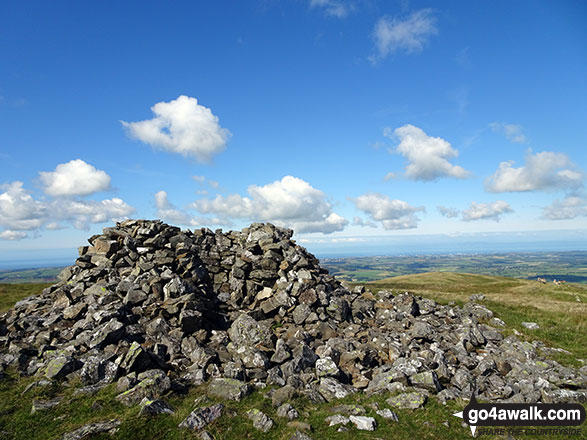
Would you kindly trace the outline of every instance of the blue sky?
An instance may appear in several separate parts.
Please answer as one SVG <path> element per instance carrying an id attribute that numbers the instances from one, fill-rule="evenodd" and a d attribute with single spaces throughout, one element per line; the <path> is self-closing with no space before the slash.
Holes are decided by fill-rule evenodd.
<path id="1" fill-rule="evenodd" d="M 356 248 L 362 244 L 420 242 L 432 252 L 440 236 L 464 242 L 486 237 L 532 241 L 532 236 L 585 249 L 587 201 L 585 186 L 587 130 L 587 5 L 583 1 L 451 2 L 320 0 L 276 1 L 227 2 L 1 2 L 0 16 L 0 260 L 31 250 L 73 249 L 118 218 L 158 218 L 184 227 L 241 228 L 253 221 L 269 221 L 296 229 L 296 238 L 311 250 Z"/>

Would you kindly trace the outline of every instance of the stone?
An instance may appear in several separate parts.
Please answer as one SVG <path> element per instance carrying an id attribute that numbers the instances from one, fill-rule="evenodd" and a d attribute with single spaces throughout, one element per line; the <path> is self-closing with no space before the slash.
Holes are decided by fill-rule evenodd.
<path id="1" fill-rule="evenodd" d="M 316 360 L 315 364 L 316 372 L 317 377 L 336 377 L 340 372 L 336 363 L 329 357 Z"/>
<path id="2" fill-rule="evenodd" d="M 303 432 L 299 431 L 297 431 L 288 439 L 291 440 L 313 440 L 311 437 Z"/>
<path id="3" fill-rule="evenodd" d="M 174 409 L 169 404 L 162 400 L 158 399 L 154 399 L 152 400 L 144 397 L 139 404 L 140 408 L 139 415 L 143 415 L 147 414 L 149 415 L 170 414 L 174 414 Z"/>
<path id="4" fill-rule="evenodd" d="M 271 339 L 271 333 L 270 329 L 260 324 L 253 318 L 246 314 L 241 314 L 232 324 L 228 330 L 228 334 L 232 342 L 237 346 L 247 346 L 251 347 L 256 346 L 271 346 L 270 337 Z"/>
<path id="5" fill-rule="evenodd" d="M 424 394 L 419 392 L 411 392 L 407 393 L 403 393 L 389 398 L 385 401 L 391 406 L 400 409 L 416 409 L 422 407 L 425 403 L 428 397 Z"/>
<path id="6" fill-rule="evenodd" d="M 137 378 L 137 384 L 130 389 L 118 395 L 117 399 L 127 406 L 133 405 L 139 403 L 144 398 L 154 399 L 161 396 L 171 388 L 171 381 L 164 371 L 155 369 L 156 370 L 149 370 L 139 374 Z"/>
<path id="7" fill-rule="evenodd" d="M 318 388 L 319 393 L 329 402 L 337 399 L 341 399 L 355 392 L 353 388 L 349 385 L 345 385 L 333 378 L 326 377 L 321 379 Z"/>
<path id="8" fill-rule="evenodd" d="M 121 421 L 117 419 L 111 419 L 111 420 L 96 422 L 85 425 L 71 432 L 64 434 L 61 438 L 61 440 L 81 440 L 86 439 L 101 433 L 106 433 L 113 435 L 118 429 L 121 423 Z"/>
<path id="9" fill-rule="evenodd" d="M 273 426 L 274 422 L 266 414 L 261 411 L 257 409 L 252 409 L 246 412 L 247 417 L 253 422 L 253 427 L 265 433 L 267 433 Z"/>
<path id="10" fill-rule="evenodd" d="M 62 400 L 62 398 L 55 398 L 57 399 L 47 400 L 33 400 L 32 405 L 31 411 L 31 415 L 33 414 L 51 409 L 59 405 Z"/>
<path id="11" fill-rule="evenodd" d="M 63 378 L 72 372 L 76 370 L 76 361 L 70 356 L 58 356 L 50 361 L 47 365 L 45 372 L 46 377 L 51 380 L 58 380 Z"/>
<path id="12" fill-rule="evenodd" d="M 189 414 L 179 425 L 180 428 L 185 428 L 198 431 L 202 429 L 217 419 L 221 417 L 224 408 L 224 404 L 217 404 L 210 406 L 196 409 Z"/>
<path id="13" fill-rule="evenodd" d="M 370 431 L 374 431 L 377 426 L 376 420 L 372 417 L 362 416 L 357 416 L 351 415 L 349 418 L 350 422 L 352 422 L 358 430 Z"/>
<path id="14" fill-rule="evenodd" d="M 277 416 L 280 417 L 289 419 L 290 421 L 296 419 L 300 416 L 298 412 L 292 405 L 288 403 L 285 403 L 278 407 L 278 408 L 276 412 Z"/>
<path id="15" fill-rule="evenodd" d="M 387 420 L 398 422 L 399 420 L 398 416 L 390 409 L 389 408 L 385 408 L 385 409 L 376 410 L 376 414 L 377 414 L 381 417 Z"/>
<path id="16" fill-rule="evenodd" d="M 342 424 L 342 425 L 346 425 L 351 422 L 349 418 L 339 414 L 335 415 L 326 417 L 324 422 L 328 423 L 328 426 L 334 426 Z"/>
<path id="17" fill-rule="evenodd" d="M 244 382 L 236 379 L 224 378 L 215 378 L 208 384 L 208 394 L 217 397 L 228 400 L 240 401 L 251 393 L 251 387 Z"/>
<path id="18" fill-rule="evenodd" d="M 536 330 L 540 328 L 538 324 L 534 322 L 522 322 L 521 325 L 526 328 L 532 330 Z"/>
<path id="19" fill-rule="evenodd" d="M 410 376 L 409 380 L 413 386 L 422 388 L 427 389 L 436 393 L 442 390 L 442 386 L 438 380 L 436 373 L 432 371 L 424 371 Z"/>

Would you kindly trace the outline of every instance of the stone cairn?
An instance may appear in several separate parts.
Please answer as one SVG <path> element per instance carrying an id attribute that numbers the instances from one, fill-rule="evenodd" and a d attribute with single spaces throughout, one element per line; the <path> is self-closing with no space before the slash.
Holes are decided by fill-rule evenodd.
<path id="1" fill-rule="evenodd" d="M 158 221 L 128 220 L 106 228 L 78 250 L 80 257 L 59 275 L 59 282 L 35 296 L 22 300 L 0 317 L 0 376 L 6 368 L 15 368 L 25 375 L 44 376 L 43 381 L 79 379 L 84 386 L 79 392 L 91 392 L 117 381 L 119 400 L 128 405 L 141 404 L 148 413 L 172 411 L 160 397 L 206 383 L 209 394 L 239 401 L 255 388 L 275 386 L 269 396 L 285 415 L 296 412 L 287 402 L 295 396 L 305 396 L 315 402 L 331 401 L 361 390 L 370 395 L 389 391 L 396 395 L 387 401 L 395 407 L 417 408 L 433 395 L 442 402 L 458 398 L 469 399 L 474 390 L 479 400 L 510 402 L 545 402 L 578 401 L 587 395 L 586 369 L 569 369 L 544 356 L 553 350 L 540 343 L 523 342 L 498 330 L 504 324 L 476 300 L 461 307 L 443 305 L 408 293 L 382 291 L 375 295 L 359 286 L 350 291 L 320 267 L 318 260 L 291 239 L 293 231 L 258 222 L 240 231 L 182 230 Z M 192 413 L 181 425 L 199 429 L 221 411 L 222 404 Z"/>

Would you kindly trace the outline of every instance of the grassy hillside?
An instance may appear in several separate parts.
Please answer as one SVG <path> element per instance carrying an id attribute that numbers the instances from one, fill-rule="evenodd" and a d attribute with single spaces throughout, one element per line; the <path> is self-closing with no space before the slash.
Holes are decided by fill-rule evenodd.
<path id="1" fill-rule="evenodd" d="M 33 388 L 25 393 L 26 386 L 37 380 L 33 377 L 19 377 L 11 371 L 0 383 L 0 439 L 58 439 L 63 433 L 88 423 L 116 418 L 123 421 L 114 439 L 199 439 L 199 433 L 179 429 L 177 425 L 196 407 L 217 402 L 204 396 L 202 387 L 193 389 L 185 396 L 165 398 L 175 409 L 175 415 L 139 416 L 139 407 L 125 407 L 116 400 L 116 383 L 93 395 L 74 395 L 75 384 Z M 459 303 L 466 302 L 471 294 L 482 293 L 486 295 L 485 304 L 507 323 L 509 328 L 514 328 L 530 337 L 569 350 L 572 354 L 558 357 L 564 362 L 579 365 L 577 358 L 587 358 L 586 348 L 587 288 L 579 285 L 553 286 L 530 281 L 478 275 L 447 273 L 428 273 L 383 280 L 366 285 L 370 290 L 390 289 L 396 292 L 410 291 L 446 303 L 452 301 Z M 465 402 L 456 401 L 444 406 L 432 399 L 424 408 L 416 411 L 396 410 L 400 422 L 387 421 L 376 415 L 371 405 L 376 403 L 384 407 L 387 395 L 368 398 L 359 393 L 336 403 L 360 404 L 367 409 L 367 415 L 375 417 L 379 425 L 375 432 L 358 431 L 352 427 L 346 432 L 337 432 L 337 427 L 329 427 L 324 419 L 331 414 L 333 403 L 317 405 L 301 398 L 292 402 L 301 415 L 296 425 L 291 425 L 277 416 L 270 400 L 264 397 L 267 389 L 256 392 L 241 402 L 223 402 L 226 406 L 223 417 L 209 426 L 208 431 L 216 439 L 262 439 L 287 440 L 306 423 L 313 428 L 307 433 L 314 439 L 356 440 L 361 439 L 471 439 L 470 430 L 451 414 L 464 409 Z M 19 284 L 15 285 L 0 285 L 0 310 L 5 310 L 22 297 L 40 292 L 47 284 Z M 244 414 L 250 408 L 258 408 L 270 416 L 277 424 L 266 435 L 252 427 L 252 423 Z M 62 402 L 52 409 L 31 414 L 32 399 L 46 400 L 62 396 Z M 521 321 L 534 321 L 540 324 L 540 330 L 528 331 L 521 326 Z M 108 435 L 102 434 L 91 438 L 107 439 Z M 504 437 L 483 436 L 488 440 Z M 549 439 L 566 438 L 549 435 Z M 536 438 L 525 435 L 524 439 Z"/>
<path id="2" fill-rule="evenodd" d="M 441 272 L 432 272 L 420 274 L 400 276 L 364 284 L 373 291 L 384 289 L 400 292 L 407 291 L 445 303 L 452 301 L 459 303 L 467 302 L 471 294 L 480 293 L 485 295 L 484 304 L 506 323 L 509 329 L 515 329 L 530 338 L 543 340 L 546 344 L 570 351 L 573 356 L 560 356 L 560 360 L 579 366 L 577 359 L 587 359 L 587 285 L 568 283 L 564 285 L 542 284 L 537 281 L 470 274 Z M 525 321 L 537 322 L 540 326 L 540 330 L 528 330 L 520 324 Z"/>

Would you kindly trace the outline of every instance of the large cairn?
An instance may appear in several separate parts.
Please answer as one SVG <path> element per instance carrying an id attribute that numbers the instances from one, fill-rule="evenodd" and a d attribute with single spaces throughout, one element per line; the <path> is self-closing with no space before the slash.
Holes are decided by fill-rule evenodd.
<path id="1" fill-rule="evenodd" d="M 547 402 L 576 401 L 587 395 L 585 369 L 569 369 L 546 357 L 553 350 L 540 343 L 523 342 L 498 330 L 504 324 L 479 302 L 467 302 L 464 307 L 446 306 L 406 293 L 380 292 L 376 295 L 359 287 L 350 291 L 321 268 L 317 259 L 290 239 L 293 231 L 258 222 L 240 231 L 221 232 L 204 229 L 186 232 L 158 221 L 128 220 L 103 230 L 103 234 L 89 238 L 90 246 L 81 247 L 75 264 L 61 271 L 58 283 L 44 290 L 41 295 L 24 299 L 0 317 L 0 374 L 8 368 L 54 381 L 80 380 L 84 387 L 80 392 L 96 390 L 117 381 L 121 402 L 130 405 L 208 382 L 208 393 L 239 400 L 256 387 L 275 386 L 274 403 L 278 404 L 298 394 L 317 402 L 330 401 L 361 390 L 368 394 L 391 392 L 399 395 L 397 405 L 418 407 L 433 396 L 443 401 L 458 398 L 469 399 L 474 390 L 478 399 L 509 402 Z"/>

